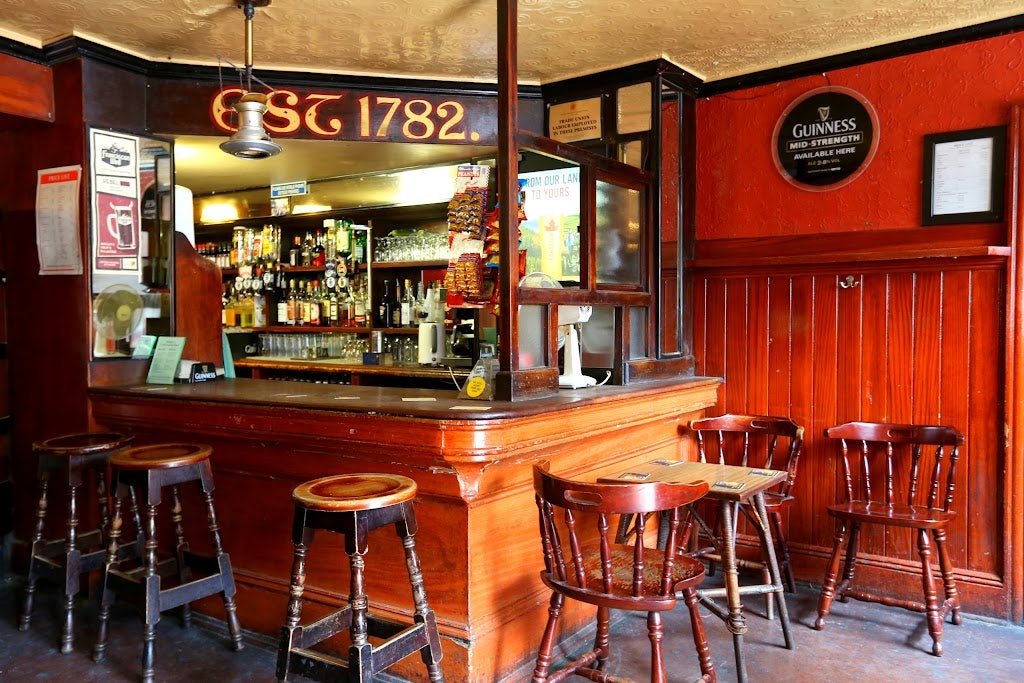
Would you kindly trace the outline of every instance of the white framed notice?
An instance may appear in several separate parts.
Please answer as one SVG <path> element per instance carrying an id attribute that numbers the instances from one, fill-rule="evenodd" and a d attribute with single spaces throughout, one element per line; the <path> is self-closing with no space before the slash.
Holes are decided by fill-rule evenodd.
<path id="1" fill-rule="evenodd" d="M 1005 127 L 999 126 L 929 135 L 925 135 L 924 176 L 922 199 L 922 225 L 933 225 L 1000 221 L 1003 215 L 1003 190 L 1005 179 Z"/>
<path id="2" fill-rule="evenodd" d="M 82 253 L 79 238 L 79 204 L 82 169 L 80 165 L 38 170 L 36 197 L 36 242 L 41 275 L 79 275 L 83 273 Z"/>

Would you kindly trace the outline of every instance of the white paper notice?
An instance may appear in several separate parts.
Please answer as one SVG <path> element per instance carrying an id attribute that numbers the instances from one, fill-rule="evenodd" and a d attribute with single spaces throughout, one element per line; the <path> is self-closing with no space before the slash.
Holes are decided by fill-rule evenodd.
<path id="1" fill-rule="evenodd" d="M 994 144 L 992 137 L 954 141 L 936 144 L 934 149 L 932 203 L 932 215 L 943 215 L 984 212 L 992 210 L 991 180 Z"/>
<path id="2" fill-rule="evenodd" d="M 52 275 L 56 274 L 79 275 L 83 272 L 82 256 L 79 238 L 78 220 L 79 210 L 79 192 L 82 170 L 80 165 L 38 170 L 36 201 L 36 240 L 41 275 Z"/>

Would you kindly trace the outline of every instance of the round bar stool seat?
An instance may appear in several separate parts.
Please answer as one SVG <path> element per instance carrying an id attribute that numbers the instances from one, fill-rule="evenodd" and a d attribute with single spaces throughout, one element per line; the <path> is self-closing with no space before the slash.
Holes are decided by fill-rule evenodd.
<path id="1" fill-rule="evenodd" d="M 110 466 L 125 470 L 142 470 L 176 468 L 196 465 L 209 458 L 212 453 L 212 447 L 201 444 L 178 443 L 138 446 L 121 452 L 110 458 Z"/>
<path id="2" fill-rule="evenodd" d="M 326 477 L 303 483 L 295 488 L 292 496 L 295 503 L 308 509 L 330 512 L 342 512 L 375 509 L 403 503 L 414 498 L 417 491 L 416 481 L 404 476 L 385 474 L 349 474 Z"/>
<path id="3" fill-rule="evenodd" d="M 417 490 L 416 482 L 405 476 L 381 473 L 361 473 L 330 476 L 306 482 L 296 487 L 291 495 L 296 508 L 293 529 L 294 556 L 288 607 L 278 652 L 277 678 L 286 682 L 292 673 L 318 680 L 344 680 L 370 683 L 379 672 L 407 656 L 419 652 L 431 682 L 440 683 L 444 680 L 440 665 L 442 654 L 434 612 L 428 605 L 414 539 L 417 528 L 413 505 Z M 379 618 L 369 613 L 364 583 L 365 563 L 369 531 L 392 524 L 402 542 L 414 605 L 413 626 Z M 350 589 L 347 605 L 309 624 L 301 625 L 302 597 L 306 581 L 306 556 L 316 528 L 342 534 L 350 565 Z M 315 645 L 347 630 L 350 640 L 347 660 L 311 649 Z M 376 645 L 369 644 L 369 634 L 382 638 Z"/>
<path id="4" fill-rule="evenodd" d="M 99 629 L 93 657 L 96 662 L 105 657 L 109 614 L 116 594 L 138 595 L 144 602 L 145 625 L 142 664 L 142 680 L 147 683 L 154 680 L 155 631 L 162 612 L 181 606 L 185 627 L 190 624 L 190 602 L 220 593 L 224 602 L 230 639 L 235 650 L 242 649 L 241 631 L 234 600 L 235 586 L 229 557 L 222 546 L 212 498 L 214 488 L 210 458 L 213 449 L 208 445 L 188 443 L 164 443 L 133 447 L 119 452 L 109 459 L 113 479 L 114 507 L 109 533 L 110 543 L 103 574 L 103 592 L 99 612 Z M 212 538 L 213 555 L 203 555 L 190 551 L 184 535 L 182 503 L 179 494 L 179 484 L 195 483 L 206 507 L 207 526 Z M 145 514 L 141 535 L 144 539 L 142 565 L 121 569 L 117 552 L 121 528 L 121 505 L 123 498 L 137 496 Z M 164 487 L 171 491 L 170 517 L 176 542 L 172 562 L 177 572 L 160 572 L 163 562 L 158 562 L 157 513 Z M 175 574 L 178 581 L 169 586 L 162 585 L 162 579 Z"/>
<path id="5" fill-rule="evenodd" d="M 20 631 L 30 628 L 33 599 L 38 579 L 45 575 L 63 585 L 64 618 L 61 633 L 60 651 L 65 654 L 73 650 L 73 609 L 75 597 L 80 590 L 80 576 L 101 567 L 106 556 L 104 532 L 108 519 L 106 483 L 106 464 L 110 455 L 130 444 L 134 437 L 122 433 L 105 431 L 75 433 L 54 437 L 34 443 L 32 448 L 37 457 L 39 498 L 36 515 L 36 527 L 30 552 L 27 581 L 19 624 Z M 68 512 L 65 538 L 45 539 L 45 522 L 49 506 L 48 493 L 50 477 L 56 473 L 64 473 L 67 485 Z M 90 471 L 94 473 L 99 511 L 99 526 L 85 533 L 79 534 L 77 490 L 84 482 L 84 476 Z"/>

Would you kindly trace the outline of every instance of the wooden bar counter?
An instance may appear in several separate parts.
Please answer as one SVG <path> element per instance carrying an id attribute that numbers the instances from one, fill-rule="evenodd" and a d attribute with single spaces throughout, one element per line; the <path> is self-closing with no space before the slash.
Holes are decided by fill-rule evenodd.
<path id="1" fill-rule="evenodd" d="M 324 475 L 375 471 L 406 475 L 417 481 L 417 541 L 428 598 L 437 615 L 443 639 L 444 669 L 448 681 L 490 683 L 527 678 L 541 636 L 549 595 L 538 577 L 542 564 L 530 468 L 545 458 L 557 474 L 592 479 L 656 457 L 678 457 L 687 452 L 681 426 L 716 402 L 719 378 L 693 377 L 667 382 L 561 391 L 556 397 L 514 403 L 459 400 L 455 391 L 328 385 L 245 379 L 222 380 L 200 384 L 104 386 L 90 389 L 93 418 L 102 427 L 132 432 L 141 443 L 168 440 L 198 441 L 212 445 L 218 522 L 234 567 L 239 615 L 244 628 L 276 638 L 284 619 L 291 562 L 292 489 L 301 482 Z M 401 544 L 394 535 L 383 531 L 372 537 L 367 558 L 367 594 L 376 613 L 409 622 L 412 609 Z M 311 546 L 305 596 L 313 601 L 303 618 L 345 602 L 348 584 L 347 559 L 337 539 L 321 533 Z M 198 546 L 206 523 L 199 501 L 186 500 L 186 528 Z M 419 659 L 411 657 L 392 670 L 415 681 L 425 679 Z M 590 610 L 568 612 L 566 638 Z M 198 605 L 200 611 L 222 616 L 222 605 L 214 601 Z"/>

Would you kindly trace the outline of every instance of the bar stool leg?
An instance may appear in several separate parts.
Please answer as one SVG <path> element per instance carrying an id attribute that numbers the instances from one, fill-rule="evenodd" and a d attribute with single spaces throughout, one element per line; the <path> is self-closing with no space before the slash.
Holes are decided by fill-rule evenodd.
<path id="1" fill-rule="evenodd" d="M 349 604 L 351 609 L 351 621 L 350 632 L 352 640 L 349 650 L 349 680 L 364 681 L 372 681 L 373 675 L 372 647 L 368 640 L 368 630 L 367 619 L 368 599 L 365 593 L 364 574 L 365 564 L 364 560 L 365 548 L 355 550 L 349 554 L 351 571 Z"/>
<path id="2" fill-rule="evenodd" d="M 102 590 L 98 615 L 98 627 L 97 638 L 92 654 L 93 661 L 98 663 L 104 660 L 108 633 L 108 625 L 110 610 L 114 597 L 113 591 L 108 586 L 108 577 L 109 571 L 117 562 L 118 548 L 123 522 L 121 512 L 121 497 L 115 494 L 113 514 L 110 522 L 108 534 L 108 551 L 103 571 Z M 134 491 L 131 497 L 134 503 Z"/>
<path id="3" fill-rule="evenodd" d="M 152 683 L 154 676 L 155 635 L 156 627 L 160 620 L 159 598 L 160 580 L 157 571 L 157 548 L 156 527 L 157 505 L 147 504 L 145 508 L 145 546 L 146 550 L 144 558 L 144 589 L 146 597 L 145 604 L 145 620 L 142 671 L 142 677 L 143 683 Z"/>
<path id="4" fill-rule="evenodd" d="M 309 546 L 312 542 L 312 530 L 303 527 L 301 531 L 301 540 L 295 540 L 295 556 L 292 561 L 292 580 L 288 592 L 288 609 L 285 614 L 285 625 L 281 632 L 281 644 L 278 648 L 278 680 L 283 683 L 288 680 L 288 676 L 292 666 L 292 649 L 302 646 L 302 629 L 299 625 L 302 619 L 302 593 L 306 583 L 306 555 L 309 551 Z"/>
<path id="5" fill-rule="evenodd" d="M 185 584 L 191 578 L 191 572 L 187 564 L 185 555 L 188 550 L 188 545 L 184 536 L 182 507 L 177 486 L 171 486 L 172 495 L 171 516 L 176 541 L 175 549 L 178 573 L 178 577 L 181 584 Z M 191 624 L 191 612 L 190 603 L 185 603 L 182 607 L 182 623 L 184 628 L 189 628 Z"/>
<path id="6" fill-rule="evenodd" d="M 73 615 L 74 601 L 79 589 L 80 553 L 77 547 L 77 529 L 78 525 L 77 508 L 77 491 L 80 483 L 71 476 L 68 487 L 68 501 L 69 501 L 64 563 L 65 576 L 64 587 L 64 616 L 61 634 L 61 643 L 60 650 L 63 655 L 71 652 L 73 647 Z"/>
<path id="7" fill-rule="evenodd" d="M 444 679 L 440 666 L 441 650 L 435 615 L 428 604 L 414 539 L 415 528 L 410 530 L 407 516 L 406 522 L 399 522 L 399 534 L 402 539 L 415 609 L 414 621 L 425 625 L 430 645 L 419 652 L 428 670 L 429 680 L 433 683 L 442 683 Z M 412 515 L 411 504 L 406 511 L 408 515 Z"/>
<path id="8" fill-rule="evenodd" d="M 49 475 L 48 471 L 41 471 L 39 475 L 38 485 L 39 489 L 39 496 L 36 514 L 36 526 L 30 550 L 27 581 L 19 627 L 20 631 L 27 631 L 30 626 L 34 595 L 38 578 L 38 573 L 35 566 L 36 562 L 35 557 L 42 549 L 45 520 L 48 506 L 48 495 Z"/>
<path id="9" fill-rule="evenodd" d="M 235 588 L 233 580 L 233 574 L 228 553 L 224 552 L 217 522 L 212 493 L 212 485 L 207 486 L 204 480 L 203 487 L 203 496 L 207 512 L 208 528 L 211 534 L 214 553 L 218 563 L 218 568 L 223 584 L 222 596 L 226 614 L 226 618 L 233 649 L 238 652 L 243 649 L 241 629 L 234 600 Z"/>

